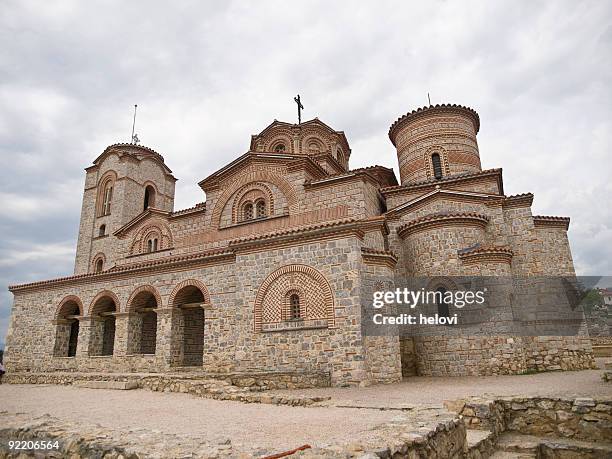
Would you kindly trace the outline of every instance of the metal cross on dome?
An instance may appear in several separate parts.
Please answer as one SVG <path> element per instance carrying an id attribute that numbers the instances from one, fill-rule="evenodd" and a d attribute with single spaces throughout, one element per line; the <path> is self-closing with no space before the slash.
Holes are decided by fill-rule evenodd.
<path id="1" fill-rule="evenodd" d="M 305 109 L 304 108 L 302 104 L 300 99 L 300 95 L 298 94 L 295 98 L 294 96 L 294 101 L 296 102 L 298 110 L 298 124 L 301 124 L 301 110 Z"/>

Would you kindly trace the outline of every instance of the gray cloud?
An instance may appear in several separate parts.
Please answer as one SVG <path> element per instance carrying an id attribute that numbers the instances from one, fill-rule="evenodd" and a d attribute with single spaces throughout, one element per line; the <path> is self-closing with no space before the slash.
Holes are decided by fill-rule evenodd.
<path id="1" fill-rule="evenodd" d="M 292 98 L 299 91 L 304 101 L 306 118 L 317 117 L 346 133 L 353 149 L 352 167 L 377 163 L 397 168 L 394 150 L 386 135 L 390 122 L 410 110 L 426 104 L 428 91 L 434 103 L 453 102 L 471 105 L 481 114 L 480 150 L 484 167 L 504 167 L 506 193 L 535 192 L 534 213 L 572 216 L 570 235 L 577 270 L 582 274 L 612 274 L 612 246 L 610 158 L 612 55 L 612 6 L 607 2 L 424 2 L 415 5 L 404 2 L 173 2 L 36 2 L 8 0 L 0 10 L 0 231 L 0 338 L 6 333 L 11 297 L 6 291 L 7 284 L 70 274 L 72 267 L 85 168 L 109 144 L 129 140 L 132 104 L 139 103 L 137 131 L 144 144 L 161 151 L 178 178 L 176 208 L 187 207 L 204 199 L 196 182 L 247 150 L 250 137 L 274 119 L 295 120 Z"/>

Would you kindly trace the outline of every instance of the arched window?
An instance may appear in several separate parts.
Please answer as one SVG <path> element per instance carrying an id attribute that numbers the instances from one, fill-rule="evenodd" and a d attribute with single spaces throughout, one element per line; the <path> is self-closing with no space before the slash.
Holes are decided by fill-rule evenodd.
<path id="1" fill-rule="evenodd" d="M 102 272 L 103 270 L 103 266 L 104 262 L 102 258 L 101 258 L 97 260 L 95 266 L 95 272 L 98 273 Z"/>
<path id="2" fill-rule="evenodd" d="M 263 199 L 259 199 L 256 203 L 255 205 L 256 209 L 256 216 L 257 218 L 261 218 L 266 217 L 266 204 L 264 200 Z"/>
<path id="3" fill-rule="evenodd" d="M 316 153 L 320 152 L 320 147 L 318 143 L 316 142 L 311 142 L 308 148 L 310 153 Z"/>
<path id="4" fill-rule="evenodd" d="M 97 236 L 101 237 L 106 235 L 106 225 L 104 224 L 102 224 L 99 229 L 99 235 Z"/>
<path id="5" fill-rule="evenodd" d="M 112 182 L 108 182 L 105 187 L 103 197 L 103 203 L 102 214 L 103 216 L 110 215 L 111 211 L 111 205 L 113 190 L 113 184 Z"/>
<path id="6" fill-rule="evenodd" d="M 243 219 L 246 220 L 250 220 L 254 218 L 253 205 L 250 201 L 244 205 L 243 210 Z"/>
<path id="7" fill-rule="evenodd" d="M 152 238 L 147 241 L 147 249 L 148 253 L 156 252 L 158 249 L 158 239 L 156 238 Z"/>
<path id="8" fill-rule="evenodd" d="M 275 147 L 275 152 L 285 152 L 286 148 L 284 144 L 282 142 Z"/>
<path id="9" fill-rule="evenodd" d="M 440 156 L 438 153 L 434 153 L 431 157 L 432 165 L 435 179 L 441 179 L 443 175 L 442 169 L 442 165 Z"/>
<path id="10" fill-rule="evenodd" d="M 292 320 L 296 320 L 301 318 L 301 314 L 300 299 L 298 294 L 294 293 L 290 295 L 289 302 L 289 318 Z"/>
<path id="11" fill-rule="evenodd" d="M 149 185 L 145 187 L 145 189 L 143 210 L 146 210 L 150 207 L 154 207 L 155 205 L 155 190 L 153 186 Z"/>
<path id="12" fill-rule="evenodd" d="M 440 287 L 435 291 L 440 294 L 437 299 L 437 308 L 439 317 L 449 317 L 450 315 L 449 308 L 449 304 L 444 301 L 445 294 L 447 293 L 447 289 L 443 287 Z"/>

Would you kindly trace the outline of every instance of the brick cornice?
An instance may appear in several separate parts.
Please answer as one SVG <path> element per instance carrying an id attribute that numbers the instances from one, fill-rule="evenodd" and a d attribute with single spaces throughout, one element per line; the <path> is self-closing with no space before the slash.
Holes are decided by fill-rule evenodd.
<path id="1" fill-rule="evenodd" d="M 533 216 L 534 227 L 546 227 L 561 228 L 567 230 L 569 229 L 570 217 L 545 216 Z"/>
<path id="2" fill-rule="evenodd" d="M 502 168 L 490 169 L 477 172 L 447 176 L 440 179 L 429 179 L 424 181 L 411 184 L 401 185 L 386 187 L 380 190 L 384 196 L 403 193 L 421 189 L 426 192 L 434 189 L 439 185 L 444 185 L 458 183 L 473 183 L 484 182 L 488 179 L 494 177 L 497 181 L 500 192 L 503 196 L 503 189 Z"/>
<path id="3" fill-rule="evenodd" d="M 271 248 L 276 248 L 280 246 L 289 246 L 311 241 L 334 239 L 348 235 L 353 235 L 363 240 L 364 234 L 360 226 L 362 220 L 352 218 L 348 218 L 332 222 L 328 222 L 296 228 L 292 228 L 275 232 L 245 237 L 233 240 L 229 242 L 229 248 L 237 252 L 246 250 L 253 251 L 267 250 Z"/>
<path id="4" fill-rule="evenodd" d="M 361 247 L 361 253 L 362 259 L 365 264 L 377 265 L 386 266 L 392 269 L 394 269 L 397 263 L 398 259 L 394 253 L 390 251 L 380 250 L 365 247 Z"/>
<path id="5" fill-rule="evenodd" d="M 407 236 L 421 231 L 452 226 L 476 226 L 484 228 L 488 224 L 489 218 L 485 215 L 469 212 L 464 213 L 444 214 L 435 214 L 422 217 L 401 226 L 397 230 L 398 235 L 403 239 Z"/>
<path id="6" fill-rule="evenodd" d="M 471 264 L 485 262 L 494 262 L 511 264 L 513 253 L 509 246 L 479 246 L 471 249 L 459 251 L 458 255 L 464 264 Z"/>
<path id="7" fill-rule="evenodd" d="M 177 270 L 190 269 L 194 267 L 227 263 L 235 261 L 235 253 L 227 249 L 216 249 L 188 255 L 178 256 L 166 259 L 162 259 L 114 267 L 107 271 L 96 273 L 83 274 L 24 284 L 9 286 L 9 291 L 16 292 L 31 291 L 59 286 L 72 285 L 78 285 L 88 283 L 104 281 L 109 281 L 121 278 L 128 278 L 140 273 L 160 273 L 171 272 Z"/>
<path id="8" fill-rule="evenodd" d="M 206 208 L 206 202 L 202 202 L 197 204 L 193 207 L 172 212 L 169 216 L 170 219 L 179 218 L 184 216 L 188 216 L 197 213 L 205 212 Z"/>
<path id="9" fill-rule="evenodd" d="M 505 197 L 502 203 L 503 209 L 510 208 L 516 208 L 531 207 L 534 197 L 533 193 L 522 193 L 524 194 L 513 195 Z"/>
<path id="10" fill-rule="evenodd" d="M 364 170 L 357 170 L 321 178 L 313 181 L 308 181 L 304 183 L 304 188 L 310 188 L 330 186 L 334 186 L 339 183 L 354 181 L 361 181 L 370 183 L 376 186 L 380 185 L 376 177 Z"/>

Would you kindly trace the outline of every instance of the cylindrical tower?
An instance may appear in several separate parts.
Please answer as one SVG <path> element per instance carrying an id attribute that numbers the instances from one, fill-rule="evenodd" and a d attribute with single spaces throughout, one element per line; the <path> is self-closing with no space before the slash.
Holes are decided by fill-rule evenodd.
<path id="1" fill-rule="evenodd" d="M 417 109 L 401 117 L 390 127 L 389 136 L 397 151 L 402 186 L 427 180 L 441 179 L 446 176 L 482 171 L 476 137 L 479 130 L 479 116 L 473 109 L 458 105 L 442 104 Z"/>

